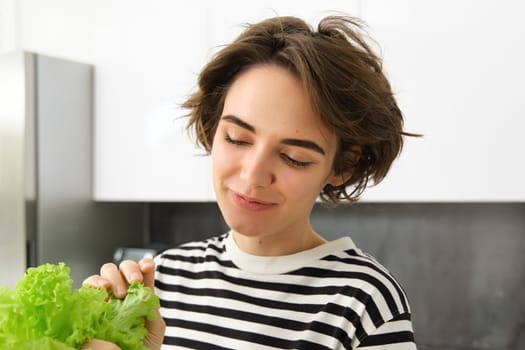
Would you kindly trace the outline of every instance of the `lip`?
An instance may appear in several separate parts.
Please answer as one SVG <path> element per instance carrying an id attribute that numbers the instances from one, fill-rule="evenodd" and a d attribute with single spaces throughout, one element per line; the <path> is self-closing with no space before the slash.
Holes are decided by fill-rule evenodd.
<path id="1" fill-rule="evenodd" d="M 259 199 L 246 196 L 241 194 L 234 191 L 230 191 L 234 203 L 239 207 L 246 210 L 251 211 L 255 211 L 255 212 L 268 210 L 276 206 L 276 203 L 268 202 Z"/>

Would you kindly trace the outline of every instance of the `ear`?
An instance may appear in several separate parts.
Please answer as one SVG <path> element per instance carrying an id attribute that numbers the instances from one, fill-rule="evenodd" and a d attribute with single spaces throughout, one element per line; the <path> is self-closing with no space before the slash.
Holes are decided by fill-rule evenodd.
<path id="1" fill-rule="evenodd" d="M 353 173 L 352 169 L 349 169 L 342 172 L 332 174 L 327 180 L 326 184 L 336 187 L 343 185 L 345 183 L 352 177 Z M 360 145 L 353 145 L 343 153 L 342 157 L 345 159 L 350 161 L 355 164 L 359 161 L 360 157 L 361 157 L 362 149 Z"/>

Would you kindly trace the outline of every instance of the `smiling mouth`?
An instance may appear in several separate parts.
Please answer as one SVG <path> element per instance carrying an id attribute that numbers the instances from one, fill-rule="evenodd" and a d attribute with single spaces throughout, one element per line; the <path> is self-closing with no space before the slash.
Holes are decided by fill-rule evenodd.
<path id="1" fill-rule="evenodd" d="M 249 197 L 243 195 L 233 191 L 231 191 L 235 204 L 241 208 L 246 210 L 253 211 L 262 211 L 270 209 L 277 205 L 276 203 L 268 202 Z"/>

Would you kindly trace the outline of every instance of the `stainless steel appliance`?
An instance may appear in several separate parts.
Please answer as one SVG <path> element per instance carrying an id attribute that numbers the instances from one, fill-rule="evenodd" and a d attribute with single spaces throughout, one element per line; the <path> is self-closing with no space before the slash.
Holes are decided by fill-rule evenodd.
<path id="1" fill-rule="evenodd" d="M 0 285 L 13 286 L 21 277 L 27 267 L 48 262 L 53 263 L 64 262 L 71 267 L 71 274 L 77 287 L 89 275 L 97 272 L 101 263 L 111 261 L 117 246 L 140 246 L 144 243 L 143 224 L 143 205 L 139 203 L 97 203 L 92 200 L 93 174 L 93 67 L 86 64 L 25 52 L 14 52 L 0 55 Z"/>

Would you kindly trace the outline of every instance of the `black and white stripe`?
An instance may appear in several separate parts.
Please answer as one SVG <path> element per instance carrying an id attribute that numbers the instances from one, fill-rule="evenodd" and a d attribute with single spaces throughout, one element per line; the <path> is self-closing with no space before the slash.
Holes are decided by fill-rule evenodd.
<path id="1" fill-rule="evenodd" d="M 161 300 L 161 314 L 165 318 L 167 326 L 163 349 L 352 349 L 356 348 L 371 349 L 415 349 L 410 318 L 410 311 L 405 294 L 397 282 L 385 268 L 355 247 L 349 238 L 327 243 L 324 247 L 286 257 L 242 257 L 229 233 L 206 241 L 189 243 L 168 251 L 156 258 L 157 266 L 156 291 Z"/>

